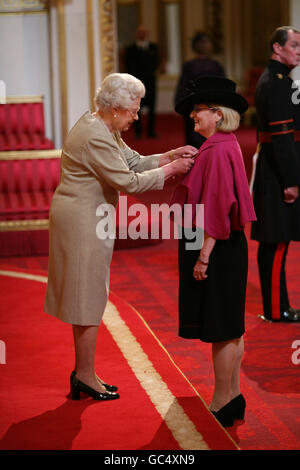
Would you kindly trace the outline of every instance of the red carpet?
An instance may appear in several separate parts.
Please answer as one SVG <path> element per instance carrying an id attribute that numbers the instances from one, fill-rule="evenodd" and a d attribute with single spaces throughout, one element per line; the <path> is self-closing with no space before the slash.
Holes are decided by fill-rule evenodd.
<path id="1" fill-rule="evenodd" d="M 48 450 L 93 449 L 146 450 L 219 449 L 236 450 L 237 446 L 216 421 L 192 386 L 178 369 L 141 317 L 131 306 L 111 292 L 110 303 L 101 327 L 96 360 L 102 376 L 108 383 L 118 383 L 121 396 L 120 400 L 103 403 L 86 398 L 74 403 L 68 395 L 68 376 L 73 366 L 72 328 L 43 313 L 42 308 L 45 290 L 43 279 L 34 280 L 10 277 L 2 270 L 0 274 L 1 290 L 1 317 L 0 324 L 1 338 L 7 347 L 6 363 L 0 366 L 1 381 L 0 400 L 1 407 L 0 450 Z"/>

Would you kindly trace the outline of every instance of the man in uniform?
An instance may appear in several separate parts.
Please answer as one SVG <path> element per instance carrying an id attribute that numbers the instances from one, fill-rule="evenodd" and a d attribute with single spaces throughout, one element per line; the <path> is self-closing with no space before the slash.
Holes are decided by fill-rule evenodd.
<path id="1" fill-rule="evenodd" d="M 287 290 L 285 268 L 285 262 L 290 241 L 300 241 L 300 200 L 299 196 L 300 174 L 300 94 L 289 75 L 292 69 L 300 64 L 300 32 L 291 27 L 280 27 L 274 33 L 271 40 L 271 58 L 267 67 L 258 82 L 256 93 L 256 105 L 258 125 L 258 140 L 260 149 L 257 161 L 253 192 L 257 221 L 252 224 L 251 238 L 259 241 L 258 256 L 258 263 L 264 310 L 262 318 L 271 321 L 282 321 L 295 322 L 300 321 L 300 311 L 291 307 Z"/>

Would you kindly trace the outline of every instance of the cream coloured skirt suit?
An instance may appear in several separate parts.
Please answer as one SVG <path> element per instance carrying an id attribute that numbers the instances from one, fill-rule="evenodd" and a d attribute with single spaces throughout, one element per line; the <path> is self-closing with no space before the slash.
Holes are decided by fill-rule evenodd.
<path id="1" fill-rule="evenodd" d="M 101 217 L 97 209 L 102 204 L 112 204 L 116 209 L 120 190 L 124 193 L 134 193 L 162 189 L 164 185 L 164 173 L 162 168 L 158 168 L 160 155 L 144 157 L 131 149 L 119 138 L 110 133 L 105 124 L 88 111 L 79 120 L 71 130 L 66 139 L 61 158 L 61 175 L 60 182 L 54 194 L 50 210 L 50 236 L 48 280 L 44 311 L 68 323 L 78 325 L 99 325 L 107 303 L 109 288 L 109 272 L 115 239 L 99 237 L 96 230 Z"/>

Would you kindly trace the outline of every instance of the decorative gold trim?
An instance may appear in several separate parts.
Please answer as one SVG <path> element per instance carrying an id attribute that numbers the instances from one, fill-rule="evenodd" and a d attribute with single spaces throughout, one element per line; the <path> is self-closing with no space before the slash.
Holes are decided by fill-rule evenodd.
<path id="1" fill-rule="evenodd" d="M 29 11 L 23 10 L 25 11 L 11 12 L 0 12 L 0 17 L 2 16 L 6 17 L 13 16 L 34 15 L 39 15 L 46 14 L 49 12 L 46 10 L 33 11 Z"/>
<path id="2" fill-rule="evenodd" d="M 290 24 L 291 20 L 290 21 L 291 11 L 291 2 L 287 2 L 286 0 L 281 0 L 282 18 L 282 24 Z"/>
<path id="3" fill-rule="evenodd" d="M 45 100 L 44 99 L 43 95 L 37 96 L 39 95 L 20 95 L 18 96 L 12 96 L 6 97 L 5 102 L 2 104 L 10 104 L 29 103 L 41 103 Z"/>
<path id="4" fill-rule="evenodd" d="M 177 80 L 178 80 L 178 75 L 174 74 L 170 74 L 164 73 L 159 75 L 159 79 L 162 81 Z"/>
<path id="5" fill-rule="evenodd" d="M 116 43 L 115 32 L 115 15 L 114 0 L 99 0 L 99 18 L 101 50 L 101 62 L 102 80 L 109 74 L 115 71 L 116 64 L 115 41 Z"/>
<path id="6" fill-rule="evenodd" d="M 44 230 L 48 230 L 49 228 L 49 220 L 47 219 L 40 219 L 38 220 L 26 220 L 4 221 L 0 221 L 0 232 L 21 231 Z"/>
<path id="7" fill-rule="evenodd" d="M 0 269 L 0 275 L 3 276 L 11 277 L 21 279 L 31 280 L 47 284 L 48 280 L 48 278 L 49 277 L 40 275 L 27 273 L 4 270 Z"/>
<path id="8" fill-rule="evenodd" d="M 59 64 L 60 86 L 61 113 L 62 141 L 65 138 L 68 132 L 68 107 L 67 84 L 67 67 L 66 63 L 67 59 L 66 52 L 66 38 L 65 17 L 65 13 L 64 0 L 57 0 L 58 27 L 59 54 Z"/>
<path id="9" fill-rule="evenodd" d="M 50 150 L 43 150 L 21 151 L 4 151 L 0 152 L 0 161 L 13 160 L 26 160 L 43 159 L 47 159 L 60 158 L 61 156 L 61 149 L 52 149 Z"/>
<path id="10" fill-rule="evenodd" d="M 25 0 L 0 0 L 0 13 L 24 13 L 26 12 L 31 13 L 47 11 L 49 7 L 49 0 L 29 0 L 31 1 Z"/>
<path id="11" fill-rule="evenodd" d="M 94 105 L 94 98 L 96 85 L 95 84 L 95 71 L 94 56 L 95 52 L 94 43 L 94 35 L 93 12 L 93 0 L 86 0 L 86 8 L 87 30 L 87 37 L 88 53 L 89 75 L 90 100 L 90 110 L 94 110 L 95 106 Z"/>
<path id="12" fill-rule="evenodd" d="M 139 25 L 142 25 L 143 23 L 143 19 L 145 15 L 144 14 L 145 7 L 144 2 L 141 1 L 143 0 L 137 0 L 138 10 L 138 15 Z"/>
<path id="13" fill-rule="evenodd" d="M 117 4 L 121 5 L 125 5 L 125 6 L 129 5 L 133 5 L 139 3 L 140 0 L 117 0 Z"/>

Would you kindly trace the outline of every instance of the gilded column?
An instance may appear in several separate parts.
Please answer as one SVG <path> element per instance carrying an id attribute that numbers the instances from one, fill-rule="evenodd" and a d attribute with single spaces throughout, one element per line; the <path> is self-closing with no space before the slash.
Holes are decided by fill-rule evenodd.
<path id="1" fill-rule="evenodd" d="M 65 19 L 65 13 L 64 0 L 57 0 L 58 27 L 59 49 L 59 65 L 60 87 L 61 111 L 62 135 L 62 139 L 63 141 L 68 131 L 68 103 L 67 86 L 66 49 L 66 42 Z"/>
<path id="2" fill-rule="evenodd" d="M 115 4 L 115 0 L 99 0 L 99 16 L 100 26 L 101 48 L 102 80 L 107 75 L 115 71 L 116 69 L 116 51 L 117 47 L 116 43 Z"/>
<path id="3" fill-rule="evenodd" d="M 86 4 L 87 26 L 87 35 L 88 51 L 89 71 L 90 93 L 90 105 L 92 111 L 94 108 L 95 80 L 95 66 L 94 59 L 95 55 L 94 40 L 94 35 L 93 12 L 93 0 L 86 0 Z"/>

